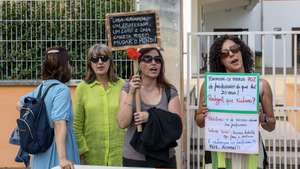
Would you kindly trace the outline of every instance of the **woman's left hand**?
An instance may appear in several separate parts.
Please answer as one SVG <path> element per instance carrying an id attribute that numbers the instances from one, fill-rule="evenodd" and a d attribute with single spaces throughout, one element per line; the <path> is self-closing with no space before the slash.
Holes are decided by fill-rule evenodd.
<path id="1" fill-rule="evenodd" d="M 142 125 L 140 124 L 145 123 L 147 122 L 149 117 L 149 113 L 144 111 L 142 112 L 135 112 L 134 115 L 135 125 Z"/>

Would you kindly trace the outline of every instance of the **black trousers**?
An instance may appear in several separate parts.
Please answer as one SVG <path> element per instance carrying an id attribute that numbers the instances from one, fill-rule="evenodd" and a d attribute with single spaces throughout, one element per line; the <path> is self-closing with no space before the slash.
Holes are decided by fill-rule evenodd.
<path id="1" fill-rule="evenodd" d="M 126 167 L 146 167 L 151 168 L 149 167 L 153 168 L 158 167 L 160 166 L 153 166 L 146 161 L 135 160 L 129 159 L 123 157 L 123 166 Z M 177 167 L 176 162 L 176 156 L 175 156 L 170 159 L 171 162 L 162 168 L 175 168 Z"/>

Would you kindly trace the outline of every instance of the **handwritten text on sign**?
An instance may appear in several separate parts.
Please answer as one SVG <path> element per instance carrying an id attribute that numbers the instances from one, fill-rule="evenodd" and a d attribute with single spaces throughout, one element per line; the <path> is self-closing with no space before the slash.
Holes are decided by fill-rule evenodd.
<path id="1" fill-rule="evenodd" d="M 232 110 L 237 111 L 235 110 L 248 111 L 257 111 L 258 97 L 258 87 L 259 89 L 258 83 L 259 77 L 255 74 L 244 75 L 231 74 L 227 75 L 225 74 L 206 74 L 206 101 L 208 109 L 217 110 Z"/>
<path id="2" fill-rule="evenodd" d="M 158 17 L 156 11 L 137 11 L 139 12 L 118 13 L 108 14 L 106 17 L 107 22 L 106 23 L 106 28 L 108 33 L 108 37 L 109 45 L 113 50 L 121 50 L 126 49 L 129 47 L 146 47 L 144 46 L 150 47 L 159 46 L 159 39 Z"/>
<path id="3" fill-rule="evenodd" d="M 207 73 L 205 79 L 205 89 L 206 101 L 209 113 L 208 114 L 205 121 L 205 150 L 226 152 L 243 153 L 251 154 L 258 153 L 258 109 L 259 78 L 258 74 L 227 73 Z"/>
<path id="4" fill-rule="evenodd" d="M 211 151 L 231 152 L 240 153 L 254 154 L 258 153 L 258 114 L 237 114 L 209 112 L 206 119 L 205 123 L 205 149 Z"/>

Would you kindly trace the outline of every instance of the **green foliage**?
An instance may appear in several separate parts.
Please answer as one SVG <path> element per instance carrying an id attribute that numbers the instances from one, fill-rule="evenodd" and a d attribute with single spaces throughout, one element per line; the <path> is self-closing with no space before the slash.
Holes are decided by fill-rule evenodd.
<path id="1" fill-rule="evenodd" d="M 44 52 L 48 47 L 60 45 L 67 48 L 71 57 L 73 69 L 72 79 L 81 79 L 85 71 L 85 59 L 88 48 L 96 43 L 106 43 L 105 22 L 105 16 L 107 13 L 133 11 L 135 2 L 134 0 L 79 0 L 81 1 L 70 0 L 56 1 L 58 0 L 38 1 L 29 1 L 27 0 L 19 1 L 12 0 L 0 2 L 0 80 L 24 79 L 40 79 L 41 71 L 41 65 Z M 126 78 L 131 74 L 131 61 L 125 60 L 127 54 L 123 52 L 113 52 L 116 59 L 117 71 L 121 77 Z"/>

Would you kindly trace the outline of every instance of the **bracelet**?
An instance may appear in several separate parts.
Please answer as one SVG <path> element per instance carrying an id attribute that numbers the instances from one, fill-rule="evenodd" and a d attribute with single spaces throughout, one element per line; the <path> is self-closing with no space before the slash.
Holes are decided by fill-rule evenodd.
<path id="1" fill-rule="evenodd" d="M 273 117 L 267 117 L 267 115 L 265 118 L 265 122 L 267 123 L 271 122 L 269 123 L 275 123 L 276 121 L 277 120 Z"/>

